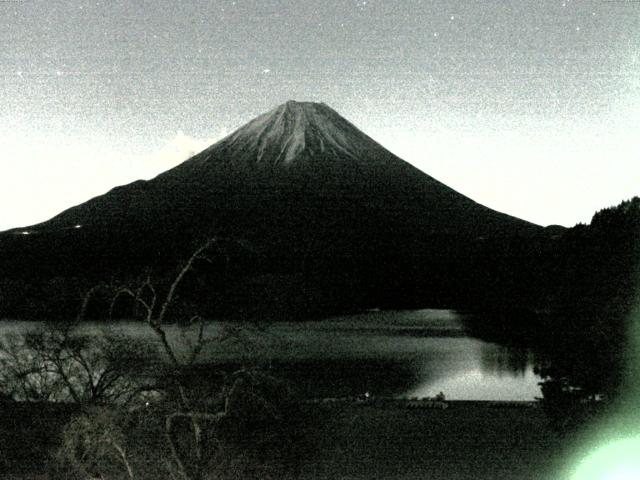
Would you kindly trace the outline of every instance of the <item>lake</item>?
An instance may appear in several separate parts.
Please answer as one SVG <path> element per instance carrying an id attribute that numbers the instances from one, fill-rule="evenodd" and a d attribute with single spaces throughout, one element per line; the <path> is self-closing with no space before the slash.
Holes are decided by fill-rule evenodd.
<path id="1" fill-rule="evenodd" d="M 533 400 L 541 395 L 538 383 L 541 379 L 534 373 L 532 354 L 526 350 L 498 345 L 469 336 L 465 330 L 461 315 L 449 310 L 409 310 L 403 311 L 375 311 L 327 318 L 323 320 L 299 322 L 279 322 L 262 325 L 213 322 L 206 325 L 205 338 L 218 338 L 224 331 L 229 339 L 223 342 L 214 341 L 205 348 L 199 358 L 201 365 L 258 363 L 268 368 L 276 375 L 289 379 L 304 395 L 312 397 L 336 397 L 365 394 L 404 397 L 426 397 L 443 392 L 447 399 L 508 401 Z M 158 343 L 157 337 L 146 324 L 135 322 L 119 322 L 107 325 L 96 323 L 84 324 L 81 329 L 95 335 L 117 332 L 129 338 Z M 184 356 L 197 336 L 194 330 L 172 326 L 166 329 L 176 351 Z M 0 325 L 0 334 L 24 332 L 39 325 L 35 323 L 3 321 Z"/>

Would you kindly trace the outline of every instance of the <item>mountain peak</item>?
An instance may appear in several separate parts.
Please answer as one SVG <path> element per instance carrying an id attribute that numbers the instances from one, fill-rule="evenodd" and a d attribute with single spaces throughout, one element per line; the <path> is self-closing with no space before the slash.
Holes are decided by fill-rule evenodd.
<path id="1" fill-rule="evenodd" d="M 284 112 L 291 115 L 319 115 L 334 115 L 339 116 L 338 113 L 323 102 L 299 101 L 293 100 L 289 100 L 270 111 L 280 113 Z"/>
<path id="2" fill-rule="evenodd" d="M 303 102 L 290 100 L 257 117 L 224 139 L 219 143 L 227 150 L 252 162 L 287 166 L 303 155 L 312 156 L 337 154 L 343 156 L 354 158 L 367 151 L 377 144 L 326 104 L 314 102 Z M 253 158 L 245 158 L 250 151 Z"/>
<path id="3" fill-rule="evenodd" d="M 323 103 L 304 101 L 289 100 L 268 112 L 278 116 L 283 115 L 292 118 L 298 118 L 301 120 L 306 120 L 306 124 L 319 116 L 323 116 L 325 117 L 334 115 L 339 116 L 339 114 Z"/>
<path id="4" fill-rule="evenodd" d="M 328 108 L 326 104 L 323 102 L 299 101 L 293 100 L 289 100 L 277 107 L 278 108 L 282 108 L 282 107 L 290 109 L 301 109 L 308 108 L 323 107 Z"/>

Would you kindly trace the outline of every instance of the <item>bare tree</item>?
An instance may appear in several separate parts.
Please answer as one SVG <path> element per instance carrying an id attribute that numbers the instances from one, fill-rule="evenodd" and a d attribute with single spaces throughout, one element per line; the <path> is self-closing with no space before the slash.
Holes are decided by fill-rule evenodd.
<path id="1" fill-rule="evenodd" d="M 131 400 L 144 382 L 140 382 L 141 365 L 153 358 L 153 351 L 142 342 L 137 342 L 114 333 L 97 332 L 85 333 L 79 331 L 76 324 L 41 326 L 41 328 L 21 335 L 7 335 L 0 340 L 0 390 L 17 400 L 26 401 L 47 401 L 72 402 L 80 404 L 99 403 L 125 403 Z"/>
<path id="2" fill-rule="evenodd" d="M 222 335 L 210 340 L 205 337 L 205 319 L 199 315 L 191 315 L 186 324 L 195 331 L 195 339 L 182 355 L 173 344 L 167 332 L 168 317 L 171 309 L 176 307 L 179 289 L 187 277 L 195 271 L 197 265 L 212 262 L 212 250 L 220 254 L 215 240 L 210 240 L 196 250 L 176 274 L 166 289 L 158 288 L 149 273 L 138 285 L 126 285 L 117 287 L 101 284 L 94 287 L 85 295 L 78 317 L 78 321 L 84 319 L 90 303 L 95 295 L 102 291 L 111 292 L 110 317 L 118 301 L 125 297 L 132 299 L 134 313 L 138 313 L 144 323 L 149 326 L 159 340 L 160 348 L 169 364 L 169 374 L 165 375 L 163 388 L 177 392 L 177 405 L 165 413 L 164 434 L 174 469 L 180 479 L 201 479 L 204 461 L 203 432 L 226 415 L 226 409 L 213 413 L 200 408 L 189 395 L 188 389 L 184 383 L 184 371 L 195 363 L 206 344 L 216 340 L 224 340 Z M 78 378 L 78 372 L 68 373 L 69 368 L 55 367 L 61 351 L 65 350 L 65 359 L 74 359 L 73 368 L 85 370 L 83 393 L 95 396 L 104 396 L 106 387 L 112 386 L 111 370 L 105 365 L 100 369 L 101 375 L 97 376 L 89 374 L 95 371 L 94 365 L 82 354 L 84 350 L 65 335 L 56 345 L 61 348 L 40 349 L 48 352 L 48 361 L 53 363 L 66 390 L 74 400 L 79 401 L 81 394 L 69 377 Z M 74 463 L 82 464 L 86 455 L 102 453 L 105 445 L 115 448 L 115 444 L 96 431 L 93 424 L 85 414 L 81 420 L 76 421 L 66 433 L 71 443 L 80 440 L 95 447 L 82 454 Z M 177 424 L 186 420 L 190 426 L 189 439 L 186 446 L 184 431 L 177 432 Z M 67 454 L 72 454 L 77 450 L 67 449 Z"/>
<path id="3" fill-rule="evenodd" d="M 207 242 L 195 251 L 177 272 L 163 295 L 154 284 L 150 275 L 134 288 L 127 286 L 116 289 L 111 304 L 112 308 L 122 295 L 132 299 L 143 320 L 155 334 L 173 371 L 171 378 L 177 401 L 176 407 L 165 413 L 164 422 L 164 435 L 177 476 L 186 480 L 201 480 L 214 457 L 219 459 L 225 449 L 218 434 L 225 424 L 237 423 L 239 418 L 245 418 L 249 415 L 258 416 L 269 421 L 280 421 L 283 414 L 264 389 L 265 384 L 282 386 L 272 378 L 263 375 L 251 369 L 243 368 L 228 374 L 218 397 L 220 401 L 211 403 L 197 395 L 190 395 L 190 389 L 185 380 L 185 373 L 194 366 L 204 349 L 212 343 L 239 340 L 242 344 L 248 339 L 242 335 L 247 326 L 232 325 L 212 336 L 206 336 L 206 320 L 198 314 L 191 315 L 186 323 L 187 328 L 191 329 L 194 335 L 192 340 L 184 352 L 179 352 L 174 343 L 170 340 L 167 328 L 171 310 L 177 306 L 181 286 L 190 275 L 195 275 L 199 265 L 211 264 L 224 253 L 215 239 Z M 254 323 L 250 326 L 260 332 L 265 332 L 258 324 Z"/>
<path id="4" fill-rule="evenodd" d="M 65 400 L 68 395 L 59 376 L 50 371 L 52 366 L 42 364 L 38 354 L 29 347 L 24 336 L 16 334 L 9 334 L 0 339 L 0 389 L 4 397 L 19 401 L 58 401 Z"/>
<path id="5" fill-rule="evenodd" d="M 82 405 L 80 412 L 65 428 L 57 455 L 58 460 L 84 479 L 89 474 L 106 478 L 152 478 L 145 473 L 152 464 L 156 475 L 183 480 L 201 480 L 216 472 L 216 478 L 226 478 L 222 469 L 231 468 L 236 460 L 250 458 L 224 440 L 240 425 L 258 422 L 262 425 L 283 421 L 284 415 L 279 401 L 287 396 L 286 389 L 276 380 L 248 367 L 220 373 L 221 379 L 216 391 L 201 394 L 189 379 L 203 353 L 212 342 L 249 341 L 243 326 L 233 325 L 210 334 L 204 317 L 192 311 L 178 331 L 179 338 L 171 321 L 185 312 L 181 295 L 186 283 L 223 253 L 215 240 L 210 240 L 195 251 L 167 283 L 155 282 L 149 272 L 140 282 L 117 286 L 100 284 L 87 291 L 76 321 L 25 335 L 19 339 L 9 339 L 1 345 L 0 360 L 8 368 L 0 370 L 0 378 L 15 398 L 23 400 L 69 401 Z M 158 340 L 155 351 L 149 342 L 118 338 L 114 333 L 97 336 L 83 330 L 83 322 L 94 298 L 97 294 L 109 296 L 110 316 L 120 302 L 127 299 L 138 319 L 148 326 Z M 158 381 L 147 383 L 141 369 L 157 351 L 159 358 L 152 362 Z M 135 403 L 131 401 L 147 391 L 162 392 L 163 401 Z M 150 444 L 150 440 L 162 439 L 162 444 Z M 268 428 L 260 429 L 269 438 Z"/>

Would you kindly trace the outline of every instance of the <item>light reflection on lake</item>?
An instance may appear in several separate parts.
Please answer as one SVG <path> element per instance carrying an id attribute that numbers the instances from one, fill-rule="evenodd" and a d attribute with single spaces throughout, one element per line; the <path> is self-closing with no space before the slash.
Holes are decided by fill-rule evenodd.
<path id="1" fill-rule="evenodd" d="M 508 348 L 467 336 L 458 315 L 450 310 L 416 310 L 412 311 L 379 311 L 329 318 L 321 321 L 279 322 L 261 326 L 244 326 L 238 329 L 231 342 L 211 342 L 198 360 L 201 364 L 260 362 L 269 364 L 275 373 L 290 379 L 306 396 L 336 396 L 361 394 L 368 391 L 375 395 L 430 396 L 443 392 L 448 399 L 503 400 L 531 400 L 540 396 L 539 379 L 533 372 L 531 355 L 523 350 Z M 157 336 L 145 324 L 133 322 L 120 322 L 107 325 L 96 323 L 84 325 L 83 330 L 96 336 L 104 331 L 121 333 L 125 338 L 146 339 L 151 342 L 158 342 Z M 195 341 L 197 331 L 170 326 L 167 333 L 174 347 L 186 357 L 189 343 Z M 35 328 L 37 324 L 0 321 L 0 334 L 15 333 Z M 213 322 L 206 326 L 205 337 L 216 338 L 231 325 Z"/>
<path id="2" fill-rule="evenodd" d="M 440 363 L 446 362 L 445 375 L 435 379 L 430 379 L 416 386 L 406 394 L 411 397 L 435 396 L 438 392 L 444 392 L 447 398 L 462 400 L 491 400 L 516 401 L 533 400 L 542 395 L 538 384 L 540 377 L 533 372 L 533 357 L 524 350 L 506 347 L 471 338 L 465 336 L 463 343 L 464 355 L 453 354 L 442 359 Z M 426 373 L 435 366 L 426 364 L 423 368 Z"/>

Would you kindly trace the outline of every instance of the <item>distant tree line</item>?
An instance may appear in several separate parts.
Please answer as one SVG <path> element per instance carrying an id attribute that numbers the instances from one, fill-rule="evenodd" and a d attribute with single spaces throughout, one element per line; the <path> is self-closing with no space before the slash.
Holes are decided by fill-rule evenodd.
<path id="1" fill-rule="evenodd" d="M 522 254 L 512 256 L 504 274 L 494 271 L 490 290 L 496 291 L 495 297 L 476 321 L 471 321 L 470 328 L 478 334 L 535 348 L 541 355 L 536 369 L 543 379 L 542 391 L 551 414 L 559 424 L 566 424 L 588 411 L 593 400 L 599 398 L 613 400 L 625 392 L 628 363 L 637 347 L 634 343 L 633 330 L 639 320 L 637 312 L 640 289 L 640 198 L 635 197 L 618 205 L 597 212 L 589 225 L 580 224 L 538 244 L 534 242 L 520 247 Z"/>

